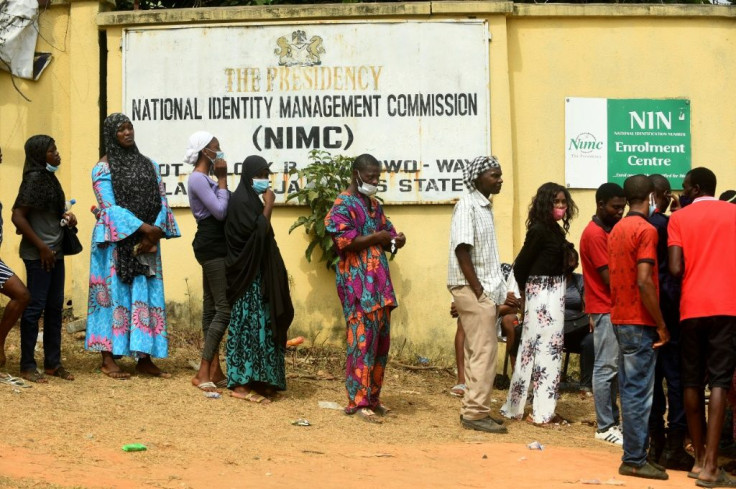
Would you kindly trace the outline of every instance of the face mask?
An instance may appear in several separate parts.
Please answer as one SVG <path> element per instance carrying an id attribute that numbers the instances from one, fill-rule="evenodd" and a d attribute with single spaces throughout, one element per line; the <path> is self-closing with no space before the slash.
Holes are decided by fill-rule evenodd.
<path id="1" fill-rule="evenodd" d="M 270 180 L 268 179 L 253 179 L 253 188 L 258 195 L 262 194 L 269 188 L 270 184 Z"/>
<path id="2" fill-rule="evenodd" d="M 207 152 L 212 152 L 213 151 L 206 148 L 204 148 L 208 151 L 203 153 L 205 154 L 205 156 L 209 159 L 212 164 L 214 164 L 215 160 L 220 159 L 225 159 L 225 153 L 221 151 L 219 151 L 215 152 L 215 159 L 211 158 L 207 155 Z"/>
<path id="3" fill-rule="evenodd" d="M 48 172 L 54 173 L 58 170 L 58 166 L 54 166 L 49 164 L 50 163 L 46 163 L 46 168 Z"/>
<path id="4" fill-rule="evenodd" d="M 679 199 L 680 207 L 683 208 L 688 205 L 692 204 L 693 199 L 689 197 L 684 195 L 680 195 Z"/>
<path id="5" fill-rule="evenodd" d="M 653 194 L 649 194 L 649 211 L 648 216 L 652 216 L 655 212 L 657 207 L 655 199 Z"/>
<path id="6" fill-rule="evenodd" d="M 369 184 L 365 182 L 361 179 L 359 173 L 357 177 L 360 183 L 360 185 L 357 190 L 362 194 L 366 196 L 372 196 L 376 194 L 378 189 L 376 185 Z"/>
<path id="7" fill-rule="evenodd" d="M 560 220 L 565 216 L 567 210 L 567 206 L 563 208 L 554 208 L 553 211 L 553 217 L 555 221 L 559 221 Z"/>

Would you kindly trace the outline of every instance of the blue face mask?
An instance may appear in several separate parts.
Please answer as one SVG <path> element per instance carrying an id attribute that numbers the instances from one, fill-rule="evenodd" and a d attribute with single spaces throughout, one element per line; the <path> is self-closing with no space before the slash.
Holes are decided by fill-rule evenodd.
<path id="1" fill-rule="evenodd" d="M 268 179 L 253 179 L 253 188 L 258 195 L 262 194 L 269 188 L 270 184 L 270 180 Z"/>
<path id="2" fill-rule="evenodd" d="M 680 195 L 679 199 L 680 207 L 682 208 L 686 206 L 691 204 L 694 199 L 684 195 Z"/>
<path id="3" fill-rule="evenodd" d="M 48 172 L 54 173 L 58 170 L 58 166 L 54 166 L 49 164 L 50 163 L 46 163 L 46 168 Z"/>
<path id="4" fill-rule="evenodd" d="M 204 155 L 209 159 L 212 164 L 218 159 L 225 159 L 225 153 L 221 151 L 217 151 L 216 153 L 215 151 L 215 157 L 214 159 L 209 157 L 207 153 L 207 152 L 204 152 Z M 205 149 L 209 152 L 213 151 L 205 147 Z"/>

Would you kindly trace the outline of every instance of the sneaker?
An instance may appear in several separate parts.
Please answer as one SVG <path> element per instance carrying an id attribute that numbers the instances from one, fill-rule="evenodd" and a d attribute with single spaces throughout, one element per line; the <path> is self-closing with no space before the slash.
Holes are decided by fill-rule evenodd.
<path id="1" fill-rule="evenodd" d="M 490 417 L 486 417 L 478 420 L 470 420 L 462 418 L 461 421 L 462 426 L 467 429 L 471 429 L 484 432 L 500 434 L 507 433 L 507 428 L 493 421 Z"/>
<path id="2" fill-rule="evenodd" d="M 602 432 L 596 431 L 595 435 L 595 439 L 603 441 L 619 446 L 623 446 L 623 437 L 618 427 L 616 426 L 611 426 L 606 430 Z"/>
<path id="3" fill-rule="evenodd" d="M 668 480 L 668 474 L 664 471 L 657 468 L 648 462 L 645 462 L 644 466 L 639 467 L 625 463 L 622 463 L 619 468 L 619 474 L 621 475 L 645 478 L 649 479 Z"/>

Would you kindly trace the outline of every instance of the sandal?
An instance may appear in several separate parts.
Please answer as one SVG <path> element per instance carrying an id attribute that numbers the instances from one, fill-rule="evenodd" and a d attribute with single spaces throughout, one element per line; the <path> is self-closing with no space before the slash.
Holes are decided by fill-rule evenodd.
<path id="1" fill-rule="evenodd" d="M 452 396 L 459 397 L 464 397 L 464 395 L 467 391 L 468 389 L 465 383 L 461 384 L 457 384 L 450 389 L 450 393 Z"/>
<path id="2" fill-rule="evenodd" d="M 393 411 L 389 408 L 381 404 L 380 404 L 374 408 L 373 411 L 376 414 L 382 417 L 385 417 L 391 414 Z"/>
<path id="3" fill-rule="evenodd" d="M 382 424 L 382 422 L 373 411 L 367 408 L 362 408 L 354 412 L 358 417 L 364 421 L 374 424 Z"/>
<path id="4" fill-rule="evenodd" d="M 201 390 L 205 392 L 220 392 L 217 388 L 216 384 L 210 381 L 208 382 L 201 382 L 194 387 L 196 387 Z"/>
<path id="5" fill-rule="evenodd" d="M 34 371 L 29 371 L 21 372 L 21 377 L 25 380 L 30 382 L 39 383 L 48 383 L 47 378 L 37 370 L 32 370 Z"/>
<path id="6" fill-rule="evenodd" d="M 56 377 L 69 381 L 73 381 L 74 377 L 72 373 L 67 370 L 62 366 L 58 366 L 55 370 L 51 371 L 52 372 L 47 371 L 46 374 L 51 376 Z"/>
<path id="7" fill-rule="evenodd" d="M 258 404 L 268 404 L 272 402 L 265 397 L 257 393 L 252 391 L 246 394 L 242 394 L 234 391 L 231 393 L 231 397 L 244 400 Z"/>
<path id="8" fill-rule="evenodd" d="M 554 414 L 554 415 L 549 421 L 542 423 L 535 423 L 531 414 L 527 416 L 526 421 L 533 425 L 537 427 L 548 428 L 562 426 L 567 426 L 571 423 L 558 414 Z"/>

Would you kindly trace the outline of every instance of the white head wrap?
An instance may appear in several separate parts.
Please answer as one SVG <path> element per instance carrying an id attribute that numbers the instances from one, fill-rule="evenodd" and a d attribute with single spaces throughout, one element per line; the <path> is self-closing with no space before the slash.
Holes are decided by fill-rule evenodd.
<path id="1" fill-rule="evenodd" d="M 194 165 L 197 161 L 199 152 L 207 146 L 211 142 L 214 137 L 212 134 L 206 131 L 197 131 L 190 136 L 188 140 L 188 144 L 183 162 Z"/>

